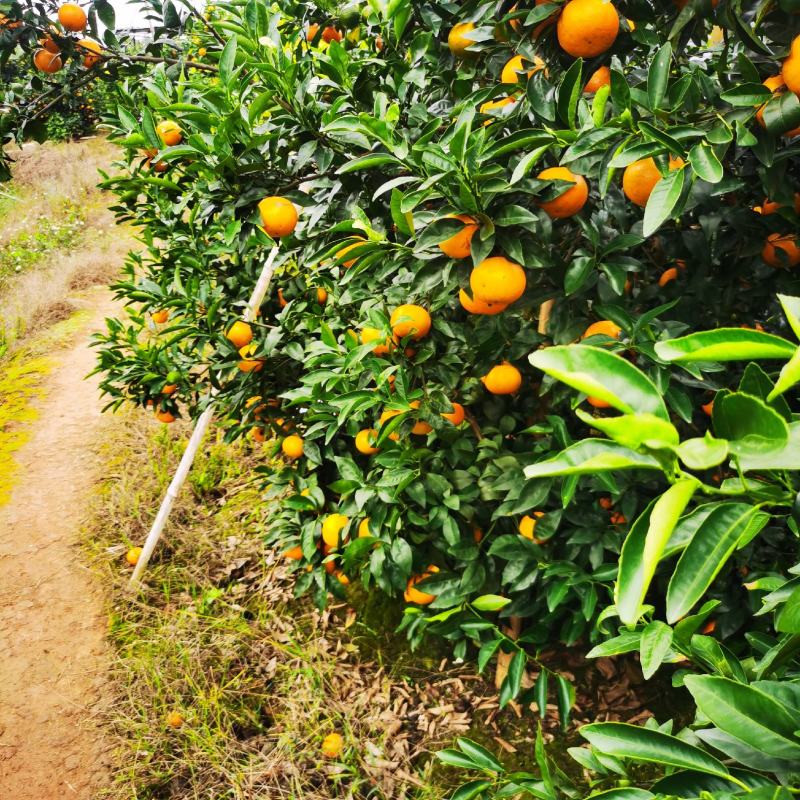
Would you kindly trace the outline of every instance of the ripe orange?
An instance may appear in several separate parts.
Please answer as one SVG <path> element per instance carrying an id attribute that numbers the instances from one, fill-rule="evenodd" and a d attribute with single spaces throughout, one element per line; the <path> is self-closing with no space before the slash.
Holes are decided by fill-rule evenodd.
<path id="1" fill-rule="evenodd" d="M 394 336 L 400 339 L 410 336 L 417 341 L 427 336 L 431 327 L 431 318 L 429 312 L 421 306 L 412 304 L 403 304 L 393 311 L 390 318 L 390 323 Z"/>
<path id="2" fill-rule="evenodd" d="M 506 304 L 496 303 L 488 303 L 476 297 L 472 299 L 463 289 L 459 291 L 459 300 L 462 307 L 470 313 L 482 315 L 492 315 L 499 314 L 507 308 Z"/>
<path id="3" fill-rule="evenodd" d="M 400 410 L 385 410 L 379 417 L 378 425 L 379 429 L 392 418 L 402 413 Z M 399 441 L 399 434 L 396 432 L 392 432 L 388 438 L 393 441 Z"/>
<path id="4" fill-rule="evenodd" d="M 358 538 L 365 538 L 369 537 L 373 535 L 369 528 L 370 522 L 370 518 L 366 516 L 360 523 L 358 529 Z"/>
<path id="5" fill-rule="evenodd" d="M 436 599 L 436 595 L 430 594 L 414 587 L 415 585 L 435 573 L 439 573 L 439 568 L 434 565 L 429 565 L 424 573 L 419 575 L 413 576 L 408 580 L 406 589 L 404 593 L 404 598 L 407 602 L 422 605 L 427 605 L 431 603 Z"/>
<path id="6" fill-rule="evenodd" d="M 327 301 L 328 297 L 328 293 L 326 289 L 319 286 L 316 290 L 317 301 L 319 305 L 324 305 Z"/>
<path id="7" fill-rule="evenodd" d="M 358 451 L 365 455 L 372 455 L 379 452 L 379 448 L 375 447 L 373 443 L 376 441 L 378 433 L 374 428 L 360 430 L 355 438 L 355 446 Z"/>
<path id="8" fill-rule="evenodd" d="M 337 260 L 341 260 L 343 256 L 354 248 L 358 247 L 366 241 L 361 237 L 355 237 L 359 240 L 346 246 L 338 251 L 335 256 Z M 351 268 L 356 262 L 359 256 L 357 256 L 341 263 L 346 268 Z"/>
<path id="9" fill-rule="evenodd" d="M 473 269 L 470 275 L 470 286 L 475 301 L 506 306 L 518 300 L 523 294 L 526 288 L 526 275 L 521 266 L 502 256 L 494 256 L 486 259 Z"/>
<path id="10" fill-rule="evenodd" d="M 282 443 L 281 448 L 285 456 L 291 459 L 296 459 L 302 456 L 304 451 L 304 440 L 299 435 L 293 434 L 285 438 Z"/>
<path id="11" fill-rule="evenodd" d="M 34 66 L 39 70 L 46 73 L 51 74 L 58 72 L 63 66 L 63 62 L 60 55 L 52 53 L 44 49 L 40 49 L 35 51 L 33 58 Z"/>
<path id="12" fill-rule="evenodd" d="M 298 213 L 293 203 L 284 197 L 271 196 L 261 200 L 258 205 L 264 231 L 273 238 L 282 238 L 290 235 L 294 230 L 298 221 Z"/>
<path id="13" fill-rule="evenodd" d="M 620 327 L 610 320 L 601 320 L 589 325 L 580 338 L 585 339 L 591 336 L 598 335 L 605 335 L 611 338 L 619 339 L 622 331 Z"/>
<path id="14" fill-rule="evenodd" d="M 588 94 L 596 93 L 601 88 L 604 86 L 610 86 L 610 70 L 608 66 L 601 66 L 592 74 L 583 89 L 583 93 Z"/>
<path id="15" fill-rule="evenodd" d="M 461 230 L 449 238 L 437 244 L 444 254 L 454 259 L 463 259 L 468 257 L 471 252 L 471 242 L 472 238 L 479 226 L 473 218 L 467 215 L 460 214 L 455 216 L 451 215 L 447 218 L 453 218 L 465 223 Z M 480 110 L 483 111 L 483 105 Z"/>
<path id="16" fill-rule="evenodd" d="M 600 398 L 588 396 L 586 401 L 593 407 L 599 409 L 605 409 L 611 407 L 610 403 Z"/>
<path id="17" fill-rule="evenodd" d="M 592 58 L 605 52 L 613 45 L 619 30 L 619 17 L 613 4 L 607 0 L 570 0 L 564 6 L 557 22 L 557 37 L 561 48 L 574 57 Z"/>
<path id="18" fill-rule="evenodd" d="M 471 22 L 457 23 L 449 32 L 448 37 L 448 46 L 452 54 L 457 57 L 473 54 L 467 52 L 467 48 L 476 43 L 471 39 L 466 36 L 475 29 L 475 24 Z"/>
<path id="19" fill-rule="evenodd" d="M 341 585 L 349 585 L 350 581 L 346 574 L 340 569 L 334 571 L 334 575 Z"/>
<path id="20" fill-rule="evenodd" d="M 535 528 L 538 520 L 544 516 L 544 511 L 535 511 L 532 516 L 526 515 L 521 519 L 518 528 L 520 535 L 538 544 L 543 541 L 536 538 L 534 535 Z"/>
<path id="21" fill-rule="evenodd" d="M 78 5 L 74 3 L 65 3 L 58 9 L 58 19 L 65 30 L 72 32 L 81 32 L 87 27 L 87 16 L 84 10 Z"/>
<path id="22" fill-rule="evenodd" d="M 166 720 L 167 724 L 170 728 L 177 729 L 183 725 L 184 721 L 184 717 L 177 711 L 171 711 L 167 716 Z"/>
<path id="23" fill-rule="evenodd" d="M 659 278 L 658 283 L 659 287 L 664 287 L 670 282 L 674 280 L 678 277 L 678 269 L 675 267 L 671 267 L 664 271 Z"/>
<path id="24" fill-rule="evenodd" d="M 169 424 L 174 422 L 176 418 L 171 412 L 164 410 L 157 410 L 155 413 L 155 418 L 162 423 Z"/>
<path id="25" fill-rule="evenodd" d="M 251 358 L 257 349 L 257 345 L 251 344 L 238 349 L 239 354 L 241 358 L 237 365 L 239 370 L 246 373 L 258 372 L 263 368 L 264 360 Z"/>
<path id="26" fill-rule="evenodd" d="M 417 420 L 411 430 L 411 433 L 417 435 L 426 435 L 434 429 L 426 422 L 419 420 Z M 409 404 L 412 409 L 418 409 L 420 406 L 420 401 L 416 400 Z"/>
<path id="27" fill-rule="evenodd" d="M 517 84 L 520 80 L 520 73 L 525 73 L 528 80 L 537 72 L 545 69 L 545 62 L 538 56 L 534 56 L 533 66 L 526 70 L 523 64 L 523 55 L 515 55 L 505 64 L 501 72 L 501 82 L 505 84 Z M 525 60 L 530 63 L 528 59 Z"/>
<path id="28" fill-rule="evenodd" d="M 287 559 L 297 561 L 302 560 L 303 556 L 302 546 L 297 545 L 285 551 L 283 554 Z"/>
<path id="29" fill-rule="evenodd" d="M 343 748 L 344 740 L 340 733 L 330 733 L 323 740 L 321 747 L 322 754 L 327 758 L 336 758 L 340 755 Z"/>
<path id="30" fill-rule="evenodd" d="M 342 40 L 343 35 L 338 29 L 333 26 L 326 26 L 323 30 L 321 39 L 327 43 L 334 41 L 334 40 L 338 42 Z"/>
<path id="31" fill-rule="evenodd" d="M 611 497 L 602 497 L 597 501 L 600 507 L 605 510 L 610 510 L 613 506 L 613 501 Z"/>
<path id="32" fill-rule="evenodd" d="M 465 420 L 465 409 L 461 404 L 454 401 L 450 401 L 454 411 L 450 412 L 442 413 L 441 416 L 456 426 L 460 425 Z"/>
<path id="33" fill-rule="evenodd" d="M 157 135 L 165 146 L 174 146 L 178 144 L 182 141 L 182 131 L 179 125 L 175 122 L 171 120 L 164 120 L 157 125 L 156 130 Z"/>
<path id="34" fill-rule="evenodd" d="M 506 362 L 495 366 L 481 379 L 486 389 L 491 393 L 497 395 L 504 395 L 513 394 L 521 388 L 522 378 L 520 371 L 511 364 Z"/>
<path id="35" fill-rule="evenodd" d="M 322 524 L 322 541 L 331 548 L 338 548 L 343 538 L 341 534 L 342 529 L 348 526 L 349 518 L 341 514 L 335 513 L 327 516 Z"/>
<path id="36" fill-rule="evenodd" d="M 800 248 L 798 244 L 798 238 L 796 234 L 788 234 L 772 233 L 767 238 L 762 251 L 762 258 L 769 265 L 776 268 L 787 267 L 793 267 L 800 263 Z"/>
<path id="37" fill-rule="evenodd" d="M 626 167 L 623 174 L 622 188 L 624 193 L 632 202 L 641 207 L 645 207 L 653 189 L 662 176 L 653 158 L 651 157 L 636 161 Z M 680 158 L 669 157 L 669 169 L 673 170 L 683 166 L 685 162 Z"/>
<path id="38" fill-rule="evenodd" d="M 157 173 L 162 173 L 168 170 L 168 164 L 163 161 L 152 162 L 149 158 L 145 165 L 147 166 Z"/>
<path id="39" fill-rule="evenodd" d="M 162 396 L 171 396 L 177 392 L 178 388 L 178 384 L 166 384 L 161 391 Z"/>
<path id="40" fill-rule="evenodd" d="M 162 324 L 167 322 L 169 318 L 170 314 L 169 310 L 161 309 L 153 312 L 151 316 L 153 321 L 158 324 Z"/>
<path id="41" fill-rule="evenodd" d="M 253 427 L 249 432 L 250 438 L 259 443 L 264 443 L 266 440 L 266 435 L 264 429 L 257 427 Z"/>
<path id="42" fill-rule="evenodd" d="M 142 548 L 137 546 L 131 548 L 127 551 L 125 556 L 126 560 L 129 565 L 134 566 L 137 564 L 142 552 Z"/>
<path id="43" fill-rule="evenodd" d="M 312 23 L 314 24 L 309 25 L 306 31 L 306 37 L 309 42 L 313 41 L 319 31 L 319 25 L 316 23 Z"/>
<path id="44" fill-rule="evenodd" d="M 244 321 L 238 320 L 231 327 L 226 335 L 228 339 L 238 350 L 250 344 L 253 338 L 253 334 L 251 326 Z"/>
<path id="45" fill-rule="evenodd" d="M 79 40 L 77 44 L 80 52 L 84 52 L 83 67 L 89 69 L 102 60 L 100 55 L 102 51 L 101 45 L 92 40 Z"/>
<path id="46" fill-rule="evenodd" d="M 473 539 L 476 544 L 478 544 L 482 541 L 484 534 L 480 527 L 474 525 L 473 530 Z"/>
<path id="47" fill-rule="evenodd" d="M 794 93 L 800 93 L 800 36 L 796 36 L 792 41 L 790 55 L 783 62 L 781 73 L 787 87 Z"/>
<path id="48" fill-rule="evenodd" d="M 610 516 L 610 520 L 611 524 L 617 525 L 621 525 L 627 522 L 626 518 L 621 512 L 617 511 Z"/>
<path id="49" fill-rule="evenodd" d="M 40 39 L 38 43 L 44 49 L 53 54 L 60 54 L 60 49 L 57 43 L 49 36 L 45 36 L 44 38 Z"/>
<path id="50" fill-rule="evenodd" d="M 369 344 L 373 342 L 379 342 L 372 351 L 375 355 L 380 356 L 390 353 L 393 348 L 392 343 L 388 336 L 385 332 L 375 328 L 367 327 L 360 332 L 360 338 L 361 344 Z"/>
<path id="51" fill-rule="evenodd" d="M 558 180 L 569 181 L 575 184 L 553 200 L 539 203 L 540 207 L 552 218 L 560 219 L 573 216 L 583 208 L 588 198 L 588 186 L 584 178 L 571 172 L 568 168 L 560 166 L 546 169 L 536 177 L 540 180 Z"/>

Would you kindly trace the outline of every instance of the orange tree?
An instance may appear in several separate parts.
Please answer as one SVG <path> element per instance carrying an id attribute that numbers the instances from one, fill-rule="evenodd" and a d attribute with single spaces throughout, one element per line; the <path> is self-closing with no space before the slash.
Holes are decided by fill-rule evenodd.
<path id="1" fill-rule="evenodd" d="M 798 182 L 793 135 L 800 126 L 796 2 L 689 1 L 449 2 L 287 3 L 268 7 L 253 0 L 216 6 L 183 18 L 171 3 L 153 5 L 157 42 L 136 53 L 106 31 L 100 62 L 83 67 L 84 51 L 63 25 L 51 34 L 75 80 L 113 79 L 119 113 L 104 120 L 124 152 L 123 173 L 104 182 L 118 196 L 117 216 L 141 229 L 143 248 L 129 257 L 126 277 L 115 287 L 130 311 L 99 340 L 103 387 L 117 405 L 130 401 L 152 409 L 161 421 L 195 415 L 213 400 L 230 436 L 268 442 L 263 470 L 274 510 L 267 540 L 296 565 L 298 595 L 309 591 L 320 606 L 355 580 L 408 601 L 402 625 L 415 644 L 430 629 L 453 641 L 459 657 L 474 643 L 481 668 L 500 650 L 515 654 L 502 692 L 504 703 L 519 691 L 526 657 L 554 639 L 569 644 L 602 636 L 595 623 L 612 605 L 620 552 L 629 525 L 663 489 L 663 478 L 646 469 L 540 473 L 529 469 L 585 438 L 615 408 L 613 374 L 624 356 L 655 386 L 661 416 L 685 439 L 703 435 L 715 390 L 735 383 L 729 374 L 675 366 L 658 351 L 658 342 L 717 325 L 785 330 L 775 295 L 796 293 Z M 581 340 L 618 355 L 605 364 L 609 388 L 577 395 L 528 362 L 529 353 Z M 8 6 L 0 45 L 42 67 L 48 8 Z M 722 636 L 746 626 L 733 559 L 715 585 Z M 272 245 L 279 249 L 273 288 L 253 324 L 240 317 Z M 756 538 L 760 568 L 779 564 L 785 538 Z M 9 100 L 4 130 L 23 134 L 32 112 Z"/>

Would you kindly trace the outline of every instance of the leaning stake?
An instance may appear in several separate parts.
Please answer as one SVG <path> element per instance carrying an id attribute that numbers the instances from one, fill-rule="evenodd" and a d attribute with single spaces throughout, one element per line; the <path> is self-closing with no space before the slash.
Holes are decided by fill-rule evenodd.
<path id="1" fill-rule="evenodd" d="M 191 437 L 174 476 L 168 488 L 152 527 L 146 539 L 130 580 L 130 585 L 134 587 L 138 586 L 142 574 L 146 568 L 164 529 L 174 502 L 187 477 L 199 448 L 213 417 L 213 400 L 209 400 L 209 404 L 197 420 Z M 253 321 L 267 291 L 274 271 L 274 261 L 279 251 L 276 244 L 270 252 L 242 317 L 248 322 Z"/>

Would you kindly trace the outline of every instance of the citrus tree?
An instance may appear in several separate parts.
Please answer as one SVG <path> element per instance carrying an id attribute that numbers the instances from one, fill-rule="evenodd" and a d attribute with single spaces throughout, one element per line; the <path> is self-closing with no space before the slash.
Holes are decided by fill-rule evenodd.
<path id="1" fill-rule="evenodd" d="M 121 172 L 103 183 L 117 195 L 116 215 L 140 229 L 142 242 L 116 287 L 129 312 L 100 338 L 100 370 L 113 406 L 135 402 L 164 422 L 197 415 L 213 401 L 231 439 L 248 435 L 264 452 L 265 497 L 275 509 L 267 539 L 295 567 L 297 594 L 311 593 L 318 604 L 353 591 L 354 582 L 406 600 L 403 626 L 414 644 L 432 630 L 451 640 L 459 657 L 476 650 L 481 668 L 498 652 L 511 659 L 503 685 L 503 703 L 520 692 L 526 660 L 547 642 L 597 641 L 606 635 L 596 623 L 616 612 L 635 633 L 644 607 L 662 608 L 652 578 L 659 561 L 635 556 L 656 511 L 676 523 L 695 494 L 712 494 L 727 476 L 729 450 L 717 461 L 705 436 L 713 416 L 716 438 L 738 442 L 737 427 L 712 404 L 718 389 L 739 387 L 743 366 L 680 366 L 671 339 L 714 327 L 739 328 L 744 343 L 789 333 L 776 296 L 796 294 L 798 183 L 795 136 L 800 128 L 796 3 L 620 1 L 413 3 L 403 0 L 349 4 L 289 2 L 268 6 L 251 0 L 180 13 L 171 2 L 152 4 L 157 39 L 141 51 L 116 36 L 108 4 L 94 4 L 83 21 L 37 4 L 7 6 L 0 48 L 33 67 L 26 80 L 46 93 L 48 69 L 67 69 L 75 81 L 112 80 L 118 108 L 104 122 L 122 150 Z M 724 593 L 742 565 L 715 550 L 700 595 Z M 277 248 L 275 278 L 254 322 L 242 320 L 244 308 L 272 248 Z M 4 130 L 22 136 L 38 110 L 18 103 L 7 88 Z M 781 571 L 781 550 L 753 529 L 760 571 Z M 730 602 L 716 618 L 722 637 L 747 628 L 749 614 Z M 784 545 L 796 550 L 797 532 L 776 509 Z M 703 476 L 680 478 L 680 446 Z M 770 358 L 790 359 L 791 344 L 776 346 Z M 631 567 L 632 583 L 615 583 L 621 565 Z M 606 432 L 616 443 L 597 445 L 592 429 Z M 792 474 L 781 479 L 787 496 L 797 489 Z M 794 411 L 776 411 L 788 431 Z M 569 706 L 569 688 L 559 685 L 563 711 Z M 747 419 L 753 402 L 729 412 Z"/>

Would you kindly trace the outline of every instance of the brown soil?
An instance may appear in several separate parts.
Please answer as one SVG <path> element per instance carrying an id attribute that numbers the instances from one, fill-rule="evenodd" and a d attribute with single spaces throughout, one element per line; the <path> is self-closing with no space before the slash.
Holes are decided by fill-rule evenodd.
<path id="1" fill-rule="evenodd" d="M 32 438 L 16 454 L 21 477 L 7 505 L 0 507 L 0 750 L 0 797 L 18 800 L 95 800 L 108 784 L 108 746 L 95 722 L 107 699 L 106 681 L 107 657 L 102 599 L 91 573 L 82 565 L 78 545 L 80 527 L 98 467 L 93 445 L 100 421 L 101 402 L 95 381 L 83 379 L 93 367 L 94 355 L 88 344 L 89 333 L 98 329 L 111 310 L 110 296 L 104 291 L 91 294 L 92 322 L 73 345 L 55 354 L 58 363 L 48 378 Z"/>

